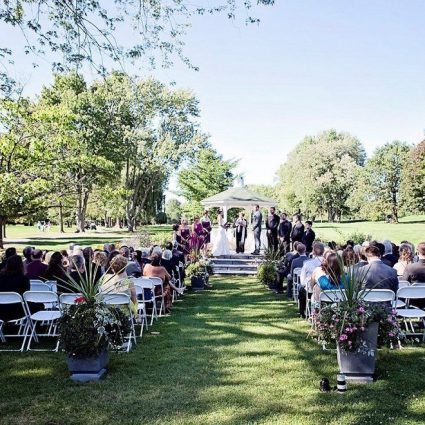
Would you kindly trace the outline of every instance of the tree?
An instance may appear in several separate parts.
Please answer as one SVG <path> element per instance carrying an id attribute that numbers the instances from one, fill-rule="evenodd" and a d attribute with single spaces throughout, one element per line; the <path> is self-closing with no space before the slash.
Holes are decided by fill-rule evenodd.
<path id="1" fill-rule="evenodd" d="M 118 175 L 122 166 L 121 142 L 122 138 L 122 127 L 118 123 L 124 114 L 122 110 L 119 97 L 105 96 L 105 92 L 94 87 L 88 88 L 83 78 L 75 73 L 64 76 L 56 76 L 53 85 L 48 88 L 44 88 L 35 109 L 35 114 L 38 124 L 38 136 L 37 145 L 42 147 L 43 156 L 38 157 L 41 175 L 56 184 L 60 191 L 59 195 L 63 195 L 62 190 L 67 187 L 66 196 L 74 197 L 76 204 L 76 213 L 77 231 L 84 232 L 85 218 L 90 195 L 96 185 L 101 186 Z"/>
<path id="2" fill-rule="evenodd" d="M 222 156 L 210 146 L 200 150 L 190 163 L 181 170 L 178 176 L 178 184 L 180 188 L 182 196 L 189 201 L 194 201 L 198 203 L 203 199 L 228 189 L 232 185 L 234 178 L 233 170 L 238 162 L 234 160 L 224 160 Z"/>
<path id="3" fill-rule="evenodd" d="M 168 218 L 169 222 L 174 223 L 172 222 L 176 222 L 179 223 L 181 219 L 182 215 L 182 208 L 181 203 L 179 200 L 175 199 L 169 199 L 166 204 L 165 207 L 165 212 Z"/>
<path id="4" fill-rule="evenodd" d="M 379 206 L 380 211 L 385 215 L 391 212 L 393 218 L 397 223 L 399 214 L 400 190 L 402 171 L 406 164 L 410 150 L 410 146 L 404 142 L 394 141 L 383 146 L 377 149 L 372 157 L 366 162 L 366 177 L 368 189 L 366 194 L 372 202 Z"/>
<path id="5" fill-rule="evenodd" d="M 48 0 L 7 0 L 0 7 L 0 23 L 21 30 L 25 42 L 21 49 L 35 61 L 42 55 L 47 54 L 53 58 L 52 66 L 55 71 L 60 71 L 80 69 L 84 64 L 89 64 L 102 74 L 106 74 L 107 63 L 122 65 L 124 61 L 129 60 L 135 63 L 144 57 L 153 67 L 159 60 L 163 66 L 170 66 L 175 55 L 189 66 L 193 66 L 184 53 L 184 37 L 193 17 L 197 15 L 220 13 L 224 14 L 230 19 L 235 19 L 238 10 L 252 10 L 252 1 L 222 0 L 211 7 L 207 2 L 195 4 L 186 0 L 172 0 L 166 2 L 162 0 L 116 0 L 104 6 L 100 0 L 86 1 Z M 14 81 L 6 71 L 0 72 L 0 88 L 5 93 L 11 90 Z M 0 46 L 0 59 L 3 58 L 4 66 L 9 62 L 13 63 L 14 49 L 8 46 Z M 123 30 L 133 29 L 133 36 L 127 38 L 123 45 L 118 41 Z M 272 5 L 274 0 L 258 0 L 257 5 Z M 246 23 L 258 23 L 258 19 L 248 14 Z"/>
<path id="6" fill-rule="evenodd" d="M 40 206 L 46 189 L 46 182 L 38 174 L 35 168 L 37 155 L 37 148 L 34 144 L 32 132 L 33 116 L 33 106 L 28 99 L 22 98 L 16 101 L 8 100 L 0 100 L 0 220 L 0 248 L 3 248 L 3 228 L 7 220 L 22 216 Z"/>
<path id="7" fill-rule="evenodd" d="M 409 154 L 402 171 L 401 193 L 403 202 L 405 202 L 407 207 L 411 208 L 414 212 L 425 213 L 425 140 L 424 140 L 412 149 Z"/>
<path id="8" fill-rule="evenodd" d="M 305 215 L 314 216 L 318 214 L 327 213 L 330 222 L 340 219 L 343 213 L 347 211 L 347 201 L 350 193 L 355 185 L 355 178 L 358 168 L 363 165 L 365 158 L 365 152 L 360 142 L 354 137 L 347 133 L 339 133 L 334 130 L 328 130 L 315 137 L 306 137 L 293 151 L 289 153 L 287 161 L 281 166 L 278 172 L 279 181 L 277 186 L 279 191 L 280 204 L 289 211 L 297 212 L 302 211 Z"/>

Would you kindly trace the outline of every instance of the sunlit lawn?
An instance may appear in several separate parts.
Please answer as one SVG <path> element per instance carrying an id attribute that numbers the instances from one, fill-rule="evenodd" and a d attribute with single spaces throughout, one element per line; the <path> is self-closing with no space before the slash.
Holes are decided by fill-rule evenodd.
<path id="1" fill-rule="evenodd" d="M 425 215 L 420 216 L 413 216 L 402 219 L 399 224 L 390 224 L 382 222 L 325 223 L 315 222 L 314 227 L 318 238 L 327 241 L 345 242 L 352 232 L 360 232 L 380 240 L 389 239 L 399 244 L 402 240 L 408 240 L 416 244 L 425 240 Z M 67 228 L 65 234 L 60 234 L 57 226 L 53 226 L 50 232 L 40 232 L 34 226 L 10 225 L 7 229 L 7 235 L 6 246 L 16 246 L 21 249 L 27 245 L 31 245 L 47 249 L 64 249 L 72 242 L 85 246 L 90 245 L 94 246 L 101 245 L 106 242 L 117 242 L 135 236 L 124 230 L 109 229 L 105 231 L 88 231 L 82 234 L 75 233 L 73 228 Z M 154 226 L 143 226 L 142 230 L 154 235 L 171 236 L 171 225 L 158 225 Z"/>
<path id="2" fill-rule="evenodd" d="M 410 347 L 399 351 L 380 351 L 377 372 L 378 381 L 368 386 L 349 386 L 347 394 L 320 393 L 318 389 L 320 377 L 327 375 L 335 385 L 337 369 L 335 352 L 325 352 L 307 336 L 309 328 L 306 322 L 296 318 L 294 305 L 265 290 L 254 278 L 214 278 L 215 290 L 188 295 L 175 306 L 171 316 L 160 320 L 153 329 L 161 335 L 147 335 L 130 354 L 112 354 L 108 376 L 103 382 L 83 385 L 68 381 L 64 355 L 48 353 L 0 354 L 0 424 L 228 424 L 401 424 L 425 424 L 425 392 L 423 366 L 425 359 L 425 348 L 421 346 Z"/>

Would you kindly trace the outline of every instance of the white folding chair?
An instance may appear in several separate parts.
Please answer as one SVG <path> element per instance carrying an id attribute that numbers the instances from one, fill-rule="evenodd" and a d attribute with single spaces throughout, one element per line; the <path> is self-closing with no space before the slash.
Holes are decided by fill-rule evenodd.
<path id="1" fill-rule="evenodd" d="M 141 277 L 133 280 L 136 287 L 143 289 L 143 292 L 140 293 L 142 298 L 144 310 L 144 314 L 146 319 L 145 322 L 146 329 L 148 329 L 147 311 L 147 307 L 150 303 L 151 307 L 150 324 L 152 326 L 154 318 L 157 318 L 157 309 L 155 295 L 155 286 L 153 281 L 149 278 L 145 277 Z M 140 289 L 136 288 L 136 292 Z"/>
<path id="2" fill-rule="evenodd" d="M 388 289 L 366 289 L 359 292 L 358 298 L 370 303 L 382 303 L 389 302 L 393 305 L 395 298 L 395 294 L 392 290 Z"/>
<path id="3" fill-rule="evenodd" d="M 55 292 L 57 292 L 57 281 L 53 280 L 47 280 L 49 281 L 45 281 L 44 283 L 49 286 L 50 290 L 50 291 Z"/>
<path id="4" fill-rule="evenodd" d="M 405 287 L 410 286 L 410 282 L 409 282 L 405 280 L 400 280 L 399 278 L 399 285 L 398 287 L 399 289 Z"/>
<path id="5" fill-rule="evenodd" d="M 344 300 L 345 298 L 345 289 L 340 288 L 342 289 L 328 290 L 323 290 L 320 294 L 320 303 L 337 303 Z"/>
<path id="6" fill-rule="evenodd" d="M 130 296 L 124 293 L 111 293 L 103 295 L 103 301 L 105 304 L 117 307 L 125 307 L 128 311 L 128 316 L 130 323 L 130 331 L 126 338 L 127 338 L 127 343 L 125 348 L 125 342 L 123 346 L 126 352 L 130 351 L 132 343 L 137 344 L 135 331 L 134 324 L 134 318 L 131 307 L 131 301 Z"/>
<path id="7" fill-rule="evenodd" d="M 0 312 L 1 310 L 1 306 L 10 305 L 20 305 L 22 309 L 22 317 L 12 320 L 5 322 L 0 319 L 0 340 L 2 343 L 6 343 L 8 338 L 22 338 L 22 343 L 20 349 L 1 349 L 0 351 L 17 351 L 21 352 L 25 350 L 26 336 L 27 329 L 29 325 L 28 312 L 24 302 L 20 294 L 15 292 L 0 292 Z M 5 334 L 3 329 L 7 324 L 18 326 L 17 334 Z"/>
<path id="8" fill-rule="evenodd" d="M 40 280 L 30 280 L 30 291 L 51 291 L 51 286 L 47 284 L 47 283 Z"/>
<path id="9" fill-rule="evenodd" d="M 165 302 L 164 293 L 163 282 L 161 278 L 159 277 L 149 277 L 153 283 L 155 287 L 159 287 L 160 289 L 160 295 L 156 295 L 155 291 L 154 290 L 154 295 L 155 303 L 159 302 L 158 301 L 159 299 L 160 303 L 159 312 L 159 316 L 162 316 L 163 312 L 165 315 Z"/>
<path id="10" fill-rule="evenodd" d="M 299 289 L 300 281 L 300 276 L 302 268 L 298 267 L 293 270 L 292 278 L 293 282 L 293 298 L 295 302 L 298 302 Z"/>
<path id="11" fill-rule="evenodd" d="M 79 293 L 64 293 L 60 295 L 59 300 L 62 307 L 70 306 L 75 304 L 75 300 L 83 295 Z"/>
<path id="12" fill-rule="evenodd" d="M 414 282 L 410 285 L 412 286 L 421 287 L 425 287 L 425 282 Z"/>
<path id="13" fill-rule="evenodd" d="M 58 296 L 56 293 L 49 291 L 28 291 L 23 294 L 23 298 L 28 312 L 30 312 L 29 303 L 31 302 L 44 304 L 45 309 L 29 315 L 29 320 L 31 325 L 27 328 L 27 336 L 29 335 L 27 350 L 31 351 L 31 343 L 33 339 L 36 339 L 41 336 L 50 337 L 58 337 L 57 330 L 57 321 L 62 315 Z M 47 332 L 41 333 L 36 331 L 37 325 L 40 327 L 47 327 Z M 46 305 L 52 305 L 57 306 L 60 310 L 53 310 L 46 308 Z M 44 349 L 33 349 L 33 351 L 51 351 Z M 57 352 L 59 345 L 59 338 L 56 347 L 53 351 Z"/>
<path id="14" fill-rule="evenodd" d="M 422 340 L 425 341 L 425 311 L 417 307 L 410 307 L 410 301 L 417 299 L 425 299 L 425 286 L 412 286 L 400 288 L 397 293 L 397 299 L 402 298 L 405 300 L 406 307 L 404 308 L 397 309 L 397 316 L 401 318 L 404 324 L 406 331 L 406 335 L 422 335 Z M 423 332 L 415 332 L 413 322 L 422 322 L 424 328 Z"/>

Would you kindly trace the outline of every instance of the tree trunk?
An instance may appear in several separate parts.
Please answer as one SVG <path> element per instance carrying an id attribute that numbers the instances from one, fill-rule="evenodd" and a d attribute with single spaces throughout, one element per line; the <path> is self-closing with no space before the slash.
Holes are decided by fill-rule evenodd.
<path id="1" fill-rule="evenodd" d="M 3 236 L 4 224 L 5 220 L 3 216 L 0 216 L 0 249 L 3 249 L 4 247 L 3 240 Z"/>
<path id="2" fill-rule="evenodd" d="M 59 210 L 60 228 L 60 233 L 65 233 L 64 228 L 63 208 L 62 202 L 60 202 L 59 205 Z"/>
<path id="3" fill-rule="evenodd" d="M 76 216 L 77 222 L 77 232 L 85 232 L 85 223 L 86 213 L 89 195 L 89 191 L 86 189 L 84 189 L 80 191 L 77 201 L 77 212 Z"/>

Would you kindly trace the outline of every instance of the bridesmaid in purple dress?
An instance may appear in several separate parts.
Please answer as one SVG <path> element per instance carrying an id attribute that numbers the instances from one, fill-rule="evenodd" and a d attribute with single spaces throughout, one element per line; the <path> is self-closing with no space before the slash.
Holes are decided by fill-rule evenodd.
<path id="1" fill-rule="evenodd" d="M 201 250 L 200 249 L 202 248 L 204 241 L 204 229 L 200 220 L 199 216 L 195 216 L 194 218 L 194 222 L 192 226 L 192 230 L 191 245 L 190 243 L 191 249 Z"/>
<path id="2" fill-rule="evenodd" d="M 211 239 L 212 224 L 209 217 L 209 213 L 206 209 L 203 216 L 201 220 L 201 223 L 203 227 L 204 233 L 204 245 L 203 247 L 205 252 L 204 252 L 206 255 L 208 248 L 209 243 L 210 245 Z"/>
<path id="3" fill-rule="evenodd" d="M 186 219 L 183 219 L 181 223 L 180 229 L 181 243 L 183 247 L 183 251 L 186 256 L 190 253 L 190 243 L 192 235 L 191 232 L 190 228 Z"/>

